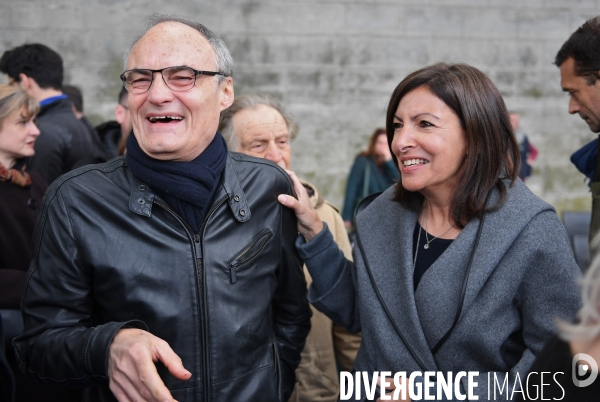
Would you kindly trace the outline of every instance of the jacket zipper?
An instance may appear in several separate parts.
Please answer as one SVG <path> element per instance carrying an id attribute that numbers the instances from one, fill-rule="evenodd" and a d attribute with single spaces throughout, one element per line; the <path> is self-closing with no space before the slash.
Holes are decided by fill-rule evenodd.
<path id="1" fill-rule="evenodd" d="M 232 261 L 228 264 L 230 272 L 230 280 L 233 285 L 237 282 L 237 266 L 242 264 L 251 259 L 263 249 L 266 244 L 268 239 L 272 236 L 272 233 L 267 229 L 260 234 L 258 238 L 253 241 L 234 257 Z M 259 243 L 259 247 L 255 250 L 252 249 Z M 247 257 L 246 255 L 249 251 L 253 251 Z"/>
<path id="2" fill-rule="evenodd" d="M 228 197 L 226 194 L 213 205 L 206 215 L 198 233 L 192 235 L 192 231 L 188 224 L 170 207 L 161 201 L 154 199 L 153 202 L 166 210 L 176 217 L 185 228 L 189 238 L 193 240 L 193 256 L 196 263 L 196 271 L 198 276 L 197 283 L 201 299 L 201 315 L 202 319 L 201 332 L 202 367 L 204 368 L 202 378 L 203 387 L 202 394 L 202 399 L 207 402 L 209 401 L 210 390 L 208 353 L 207 346 L 208 348 L 207 322 L 205 280 L 205 271 L 203 265 L 202 242 L 201 244 L 202 233 L 208 219 L 214 212 Z M 203 280 L 200 283 L 200 274 Z"/>

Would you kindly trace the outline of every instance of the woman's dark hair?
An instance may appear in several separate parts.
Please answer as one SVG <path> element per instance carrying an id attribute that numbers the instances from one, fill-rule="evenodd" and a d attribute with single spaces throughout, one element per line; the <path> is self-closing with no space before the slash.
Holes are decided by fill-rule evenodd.
<path id="1" fill-rule="evenodd" d="M 375 152 L 375 149 L 378 137 L 381 135 L 386 135 L 387 133 L 385 128 L 380 127 L 375 129 L 369 140 L 369 145 L 366 151 L 363 151 L 358 154 L 357 157 L 361 156 L 368 157 L 372 157 L 375 161 L 378 166 L 381 166 L 383 162 L 383 159 L 377 156 Z"/>
<path id="2" fill-rule="evenodd" d="M 424 68 L 410 74 L 395 88 L 388 106 L 386 121 L 387 140 L 390 147 L 394 134 L 393 120 L 400 102 L 405 95 L 419 87 L 426 87 L 454 111 L 458 117 L 467 142 L 467 157 L 458 173 L 459 179 L 451 197 L 450 214 L 453 224 L 460 228 L 464 227 L 468 221 L 475 217 L 480 218 L 485 209 L 485 202 L 488 194 L 493 187 L 497 187 L 501 193 L 501 199 L 487 210 L 497 209 L 505 200 L 507 189 L 502 179 L 509 179 L 511 187 L 517 179 L 520 167 L 520 157 L 519 148 L 510 123 L 508 112 L 502 97 L 498 90 L 489 78 L 479 70 L 466 64 L 453 64 L 439 63 Z M 402 181 L 398 180 L 394 200 L 409 208 L 418 211 L 423 201 L 421 193 L 408 191 L 402 187 Z M 398 164 L 397 158 L 393 155 L 394 161 Z"/>

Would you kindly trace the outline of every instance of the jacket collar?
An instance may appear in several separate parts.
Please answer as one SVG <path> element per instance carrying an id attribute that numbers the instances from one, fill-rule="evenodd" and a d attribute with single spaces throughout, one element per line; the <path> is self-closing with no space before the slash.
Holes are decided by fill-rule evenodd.
<path id="1" fill-rule="evenodd" d="M 232 162 L 231 154 L 229 154 L 225 168 L 220 180 L 219 187 L 215 193 L 211 205 L 225 194 L 227 194 L 228 200 L 228 204 L 236 220 L 240 222 L 245 222 L 250 219 L 251 213 L 245 194 L 238 179 L 238 175 Z M 149 186 L 141 181 L 128 169 L 131 180 L 131 187 L 129 201 L 129 209 L 133 212 L 139 215 L 150 217 L 152 212 L 153 201 L 161 198 Z"/>

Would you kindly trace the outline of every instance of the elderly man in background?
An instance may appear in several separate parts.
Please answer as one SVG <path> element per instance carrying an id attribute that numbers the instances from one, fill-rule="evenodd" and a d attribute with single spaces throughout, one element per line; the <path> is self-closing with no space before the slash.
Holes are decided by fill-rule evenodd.
<path id="1" fill-rule="evenodd" d="M 578 114 L 588 125 L 591 131 L 600 134 L 600 15 L 587 21 L 571 35 L 569 39 L 564 43 L 555 58 L 555 64 L 560 68 L 562 89 L 570 95 L 568 110 L 570 114 Z M 592 240 L 600 230 L 600 153 L 598 152 L 600 139 L 596 138 L 571 156 L 571 160 L 575 165 L 590 181 L 592 197 L 592 216 L 589 235 L 591 256 L 592 260 L 599 251 L 592 246 Z"/>
<path id="2" fill-rule="evenodd" d="M 310 326 L 310 309 L 306 299 L 306 285 L 294 244 L 297 234 L 295 216 L 276 201 L 278 192 L 292 193 L 291 180 L 281 168 L 239 155 L 228 154 L 225 142 L 217 130 L 220 112 L 233 103 L 233 60 L 223 41 L 202 25 L 180 17 L 154 15 L 150 27 L 133 45 L 126 58 L 126 70 L 121 77 L 127 92 L 134 134 L 128 137 L 126 156 L 65 175 L 49 188 L 35 234 L 34 252 L 23 302 L 25 332 L 14 341 L 22 369 L 40 381 L 70 387 L 86 387 L 84 400 L 95 401 L 118 401 L 280 401 L 289 398 L 295 381 L 294 373 Z"/>
<path id="3" fill-rule="evenodd" d="M 277 101 L 265 95 L 247 94 L 236 98 L 231 107 L 222 113 L 219 128 L 227 142 L 230 150 L 269 160 L 286 169 L 290 169 L 291 155 L 291 141 L 297 136 L 298 126 Z M 303 401 L 337 401 L 339 394 L 339 384 L 336 363 L 342 371 L 350 371 L 360 344 L 360 334 L 351 334 L 311 306 L 313 313 L 311 320 L 311 329 L 304 347 L 300 364 L 296 371 L 297 380 L 290 402 Z M 351 259 L 351 248 L 344 223 L 337 209 L 326 201 L 312 184 L 302 181 L 320 218 L 327 223 L 337 243 L 347 258 Z M 309 285 L 311 278 L 305 266 L 304 269 L 306 279 Z"/>

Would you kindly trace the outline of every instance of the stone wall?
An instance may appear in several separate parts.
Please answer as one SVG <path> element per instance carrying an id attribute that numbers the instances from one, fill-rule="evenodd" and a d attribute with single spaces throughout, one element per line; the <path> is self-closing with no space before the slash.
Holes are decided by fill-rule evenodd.
<path id="1" fill-rule="evenodd" d="M 122 69 L 122 54 L 144 27 L 144 18 L 155 10 L 171 11 L 202 22 L 221 36 L 229 46 L 236 62 L 235 88 L 237 94 L 253 91 L 265 92 L 279 98 L 300 123 L 300 134 L 294 145 L 293 167 L 299 175 L 315 183 L 328 198 L 341 207 L 346 175 L 356 153 L 363 148 L 375 127 L 384 125 L 385 109 L 392 90 L 405 75 L 425 65 L 440 61 L 466 62 L 483 70 L 499 86 L 509 108 L 521 113 L 523 128 L 540 152 L 533 174 L 527 183 L 534 192 L 560 209 L 590 209 L 590 197 L 582 175 L 569 163 L 569 155 L 594 137 L 582 120 L 567 113 L 568 97 L 560 91 L 558 70 L 552 63 L 557 50 L 573 31 L 587 19 L 598 14 L 600 0 L 424 0 L 359 1 L 355 0 L 229 0 L 225 1 L 179 0 L 176 6 L 167 6 L 163 0 L 3 0 L 0 6 L 0 52 L 24 43 L 41 42 L 58 51 L 64 57 L 67 83 L 78 85 L 84 90 L 86 114 L 96 123 L 111 118 L 120 84 L 118 77 Z"/>

